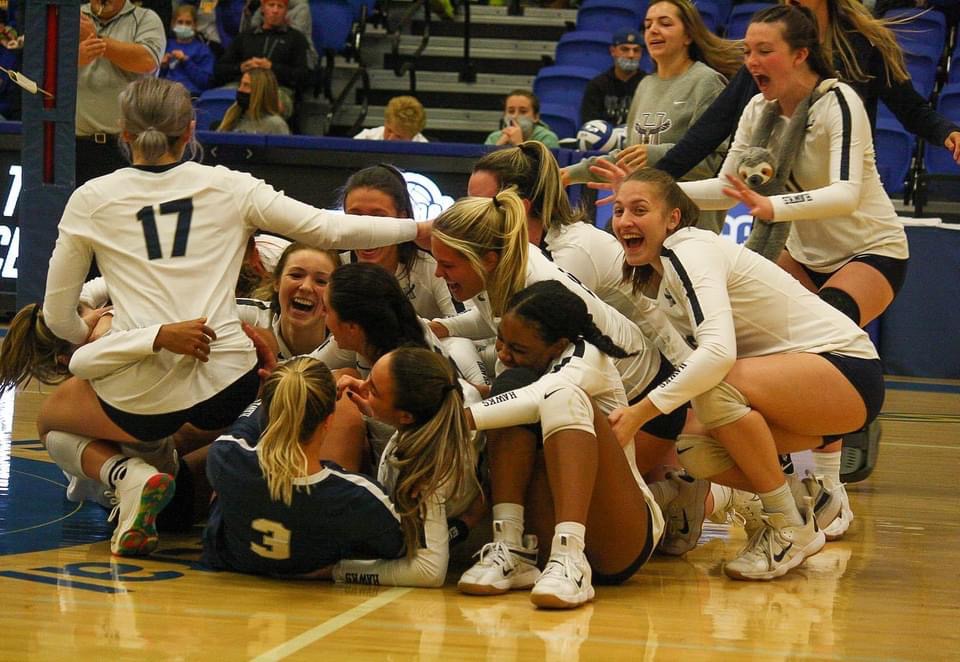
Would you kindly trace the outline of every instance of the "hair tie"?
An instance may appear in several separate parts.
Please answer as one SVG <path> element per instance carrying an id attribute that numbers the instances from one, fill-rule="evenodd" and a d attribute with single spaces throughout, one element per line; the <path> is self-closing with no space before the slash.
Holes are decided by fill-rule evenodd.
<path id="1" fill-rule="evenodd" d="M 499 199 L 499 192 L 497 195 L 493 196 L 492 201 L 494 208 L 498 210 L 498 211 L 502 211 L 503 209 L 502 204 Z"/>
<path id="2" fill-rule="evenodd" d="M 451 391 L 458 390 L 458 383 L 447 383 L 442 388 L 442 395 L 447 396 L 445 395 Z"/>
<path id="3" fill-rule="evenodd" d="M 34 308 L 31 314 L 31 327 L 35 327 L 38 320 L 40 311 L 41 311 L 42 305 L 41 303 L 36 303 Z"/>

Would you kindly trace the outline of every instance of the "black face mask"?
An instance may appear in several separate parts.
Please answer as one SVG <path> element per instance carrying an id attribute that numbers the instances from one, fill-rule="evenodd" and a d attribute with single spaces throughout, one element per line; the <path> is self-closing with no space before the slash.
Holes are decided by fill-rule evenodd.
<path id="1" fill-rule="evenodd" d="M 237 91 L 236 96 L 236 102 L 239 107 L 241 111 L 246 112 L 249 107 L 250 103 L 250 93 L 248 92 Z"/>

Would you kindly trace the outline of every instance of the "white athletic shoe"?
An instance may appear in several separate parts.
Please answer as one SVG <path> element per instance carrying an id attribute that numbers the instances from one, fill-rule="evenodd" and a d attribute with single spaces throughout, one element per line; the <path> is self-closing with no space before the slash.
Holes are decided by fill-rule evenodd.
<path id="1" fill-rule="evenodd" d="M 819 528 L 826 530 L 839 517 L 842 509 L 842 499 L 835 489 L 828 489 L 821 480 L 817 479 L 812 473 L 807 472 L 802 482 L 807 494 L 813 502 L 813 509 Z M 803 503 L 798 503 L 798 508 L 803 510 Z"/>
<path id="2" fill-rule="evenodd" d="M 119 518 L 111 540 L 111 550 L 114 555 L 123 556 L 136 556 L 149 554 L 155 549 L 159 541 L 155 525 L 156 516 L 166 505 L 173 496 L 175 488 L 175 480 L 170 474 L 158 472 L 154 467 L 137 458 L 129 458 L 124 465 L 125 472 L 120 479 L 116 480 L 116 495 L 119 502 L 111 514 L 109 519 Z"/>
<path id="3" fill-rule="evenodd" d="M 676 484 L 677 496 L 664 508 L 665 528 L 663 536 L 658 547 L 659 551 L 665 554 L 679 556 L 694 548 L 700 538 L 705 512 L 705 497 L 710 488 L 710 482 L 702 479 L 696 479 L 684 473 L 670 471 L 665 477 Z"/>
<path id="4" fill-rule="evenodd" d="M 118 504 L 114 492 L 99 481 L 84 477 L 79 477 L 63 472 L 68 481 L 65 497 L 73 503 L 80 503 L 87 501 L 95 503 L 108 510 L 112 509 Z"/>
<path id="5" fill-rule="evenodd" d="M 550 558 L 531 592 L 531 602 L 538 607 L 564 609 L 574 608 L 586 602 L 593 600 L 595 593 L 592 583 L 592 570 L 583 552 L 568 545 L 569 536 L 562 534 L 556 534 L 553 539 Z"/>
<path id="6" fill-rule="evenodd" d="M 533 586 L 540 574 L 536 564 L 538 556 L 538 541 L 535 535 L 523 535 L 521 548 L 511 547 L 501 540 L 485 544 L 477 554 L 480 560 L 463 573 L 457 585 L 460 591 L 473 595 L 499 595 L 512 590 L 527 589 Z"/>
<path id="7" fill-rule="evenodd" d="M 827 541 L 834 541 L 843 537 L 854 518 L 854 514 L 850 505 L 848 494 L 843 483 L 839 483 L 830 486 L 830 490 L 835 494 L 839 496 L 841 506 L 839 515 L 828 526 L 823 527 L 825 536 Z"/>
<path id="8" fill-rule="evenodd" d="M 800 565 L 806 558 L 819 552 L 825 544 L 824 532 L 818 527 L 811 502 L 808 498 L 802 513 L 805 520 L 804 524 L 799 526 L 787 526 L 785 516 L 781 513 L 763 513 L 765 526 L 750 539 L 738 557 L 724 565 L 724 572 L 733 579 L 748 580 L 767 580 L 784 575 L 790 570 Z"/>
<path id="9" fill-rule="evenodd" d="M 738 524 L 744 528 L 747 538 L 751 539 L 764 525 L 762 517 L 762 504 L 758 495 L 742 490 L 732 489 L 732 496 L 726 506 L 715 511 L 708 519 L 717 524 Z"/>

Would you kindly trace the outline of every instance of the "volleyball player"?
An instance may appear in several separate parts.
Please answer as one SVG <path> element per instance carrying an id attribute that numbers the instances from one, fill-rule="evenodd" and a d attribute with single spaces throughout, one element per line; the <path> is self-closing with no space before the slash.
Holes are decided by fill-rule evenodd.
<path id="1" fill-rule="evenodd" d="M 681 462 L 692 475 L 759 494 L 764 509 L 763 526 L 738 557 L 725 565 L 726 574 L 737 579 L 770 579 L 785 573 L 822 548 L 825 538 L 822 528 L 835 519 L 841 504 L 827 489 L 811 494 L 806 483 L 789 484 L 776 455 L 816 448 L 828 437 L 861 427 L 878 415 L 884 396 L 882 369 L 875 349 L 866 334 L 846 316 L 803 287 L 793 277 L 755 253 L 693 226 L 698 209 L 669 176 L 651 168 L 634 172 L 617 190 L 614 211 L 614 231 L 622 243 L 635 287 L 656 296 L 666 316 L 682 335 L 692 338 L 696 348 L 674 374 L 630 407 L 615 411 L 610 418 L 617 437 L 624 443 L 647 421 L 689 401 L 709 435 L 686 436 L 677 444 Z"/>
<path id="2" fill-rule="evenodd" d="M 909 253 L 906 234 L 878 175 L 868 115 L 859 96 L 850 86 L 837 80 L 818 40 L 815 20 L 805 7 L 776 6 L 754 15 L 746 36 L 747 64 L 762 92 L 753 98 L 745 110 L 719 178 L 681 185 L 702 208 L 725 208 L 741 201 L 757 219 L 795 222 L 778 263 L 799 282 L 863 327 L 888 308 L 905 280 Z M 765 105 L 776 98 L 787 117 L 795 105 L 816 87 L 824 95 L 810 107 L 806 138 L 794 164 L 789 194 L 765 197 L 750 190 L 739 180 L 727 181 L 735 172 L 739 156 L 752 142 L 751 137 Z M 845 508 L 829 533 L 833 537 L 843 536 L 854 516 L 840 480 L 840 443 L 831 443 L 827 453 L 814 453 L 817 469 L 842 495 Z"/>
<path id="3" fill-rule="evenodd" d="M 404 542 L 399 517 L 383 487 L 362 475 L 345 471 L 335 461 L 319 459 L 329 457 L 330 425 L 336 402 L 336 386 L 330 371 L 320 362 L 308 357 L 298 357 L 280 365 L 263 384 L 262 396 L 210 447 L 205 470 L 215 494 L 204 534 L 203 562 L 213 568 L 284 577 L 307 576 L 344 558 L 390 558 L 402 555 Z"/>
<path id="4" fill-rule="evenodd" d="M 337 251 L 314 248 L 295 241 L 288 246 L 281 255 L 274 270 L 269 301 L 252 298 L 237 298 L 240 320 L 260 328 L 270 330 L 278 345 L 277 358 L 285 359 L 310 353 L 326 340 L 328 333 L 324 320 L 322 295 L 333 272 L 340 264 L 340 255 Z"/>
<path id="5" fill-rule="evenodd" d="M 73 193 L 60 222 L 58 240 L 50 263 L 43 313 L 53 333 L 74 344 L 84 343 L 91 329 L 78 314 L 76 301 L 93 258 L 108 281 L 116 312 L 113 323 L 118 330 L 156 326 L 174 320 L 206 319 L 208 343 L 196 341 L 192 357 L 159 351 L 126 368 L 89 382 L 71 377 L 46 398 L 38 417 L 38 429 L 52 457 L 73 474 L 96 478 L 116 489 L 120 501 L 118 525 L 110 546 L 115 555 L 148 554 L 158 543 L 152 520 L 172 494 L 173 478 L 139 460 L 122 456 L 113 442 L 142 443 L 164 438 L 187 422 L 206 430 L 224 428 L 254 399 L 259 384 L 253 347 L 239 326 L 233 292 L 248 236 L 258 227 L 311 243 L 340 248 L 373 246 L 408 241 L 430 230 L 411 221 L 336 217 L 288 198 L 261 181 L 243 173 L 181 160 L 188 144 L 193 145 L 193 111 L 189 94 L 182 85 L 148 77 L 132 82 L 120 97 L 122 144 L 130 148 L 132 166 L 85 184 Z"/>
<path id="6" fill-rule="evenodd" d="M 480 400 L 477 390 L 457 376 L 450 361 L 437 352 L 417 347 L 400 347 L 378 358 L 365 381 L 342 376 L 337 386 L 367 414 L 396 429 L 379 463 L 378 479 L 386 488 L 400 519 L 407 552 L 403 558 L 371 560 L 354 559 L 342 560 L 330 569 L 328 575 L 339 582 L 385 585 L 436 587 L 444 584 L 449 558 L 448 519 L 463 513 L 480 494 L 476 478 L 479 438 L 469 430 L 463 406 Z"/>
<path id="7" fill-rule="evenodd" d="M 465 198 L 458 201 L 436 219 L 431 240 L 433 253 L 438 265 L 437 274 L 445 280 L 454 297 L 461 301 L 471 300 L 475 307 L 455 317 L 431 320 L 430 325 L 437 337 L 457 336 L 480 340 L 496 337 L 498 318 L 503 314 L 507 301 L 526 286 L 544 280 L 557 280 L 584 301 L 598 328 L 629 355 L 615 361 L 624 383 L 628 398 L 632 401 L 670 375 L 673 368 L 636 325 L 540 253 L 529 249 L 526 208 L 515 190 L 500 191 L 491 198 Z M 676 439 L 684 423 L 684 411 L 677 411 L 644 425 L 643 431 L 664 441 Z"/>
<path id="8" fill-rule="evenodd" d="M 479 561 L 462 575 L 457 586 L 466 593 L 488 595 L 532 587 L 531 601 L 541 607 L 574 608 L 594 598 L 593 583 L 619 584 L 631 577 L 650 557 L 664 529 L 663 515 L 635 465 L 632 438 L 620 448 L 604 416 L 627 402 L 623 384 L 611 357 L 624 358 L 627 354 L 595 326 L 583 300 L 555 279 L 537 282 L 511 297 L 499 325 L 496 345 L 499 360 L 507 369 L 496 378 L 490 398 L 469 408 L 475 428 L 486 430 L 493 508 L 493 541 L 482 548 Z M 538 540 L 553 539 L 544 572 L 537 571 Z"/>

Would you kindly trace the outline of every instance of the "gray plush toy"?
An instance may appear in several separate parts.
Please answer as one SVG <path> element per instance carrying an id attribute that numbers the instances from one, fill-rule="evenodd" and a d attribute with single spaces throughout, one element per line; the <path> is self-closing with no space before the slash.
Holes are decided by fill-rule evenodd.
<path id="1" fill-rule="evenodd" d="M 738 175 L 749 188 L 765 196 L 778 195 L 787 192 L 786 184 L 793 166 L 794 160 L 801 150 L 807 126 L 809 108 L 829 89 L 830 85 L 818 85 L 811 94 L 799 104 L 788 122 L 782 138 L 778 141 L 778 155 L 767 148 L 771 134 L 781 115 L 779 103 L 775 101 L 767 103 L 761 115 L 759 125 L 753 136 L 752 144 L 741 155 L 737 168 Z M 790 223 L 768 221 L 755 218 L 745 246 L 775 262 L 783 249 L 790 230 Z"/>

